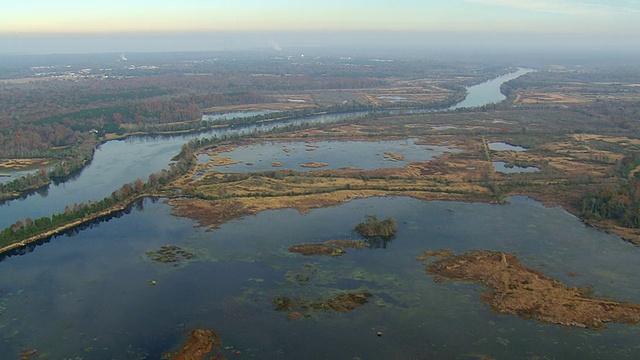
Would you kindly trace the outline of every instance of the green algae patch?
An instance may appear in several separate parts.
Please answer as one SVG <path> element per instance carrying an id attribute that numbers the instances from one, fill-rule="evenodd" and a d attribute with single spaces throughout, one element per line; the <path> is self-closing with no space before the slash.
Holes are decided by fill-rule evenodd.
<path id="1" fill-rule="evenodd" d="M 164 245 L 160 249 L 146 252 L 147 257 L 154 262 L 159 263 L 177 263 L 195 258 L 195 254 L 191 252 L 174 245 Z"/>
<path id="2" fill-rule="evenodd" d="M 290 319 L 307 318 L 311 316 L 308 312 L 329 312 L 346 313 L 366 304 L 373 295 L 366 292 L 347 292 L 349 293 L 340 294 L 332 298 L 318 300 L 314 301 L 296 300 L 289 297 L 277 297 L 272 300 L 275 311 L 291 312 L 288 317 Z"/>

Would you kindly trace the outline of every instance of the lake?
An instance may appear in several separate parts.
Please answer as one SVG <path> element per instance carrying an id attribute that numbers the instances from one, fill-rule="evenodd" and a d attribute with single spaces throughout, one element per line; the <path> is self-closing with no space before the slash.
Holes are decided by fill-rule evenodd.
<path id="1" fill-rule="evenodd" d="M 411 162 L 422 161 L 427 161 L 446 152 L 455 152 L 459 150 L 443 146 L 415 145 L 416 138 L 390 141 L 331 141 L 309 142 L 287 142 L 281 143 L 271 142 L 259 143 L 240 147 L 232 151 L 219 154 L 218 156 L 229 157 L 239 163 L 222 166 L 212 166 L 215 170 L 225 172 L 240 172 L 274 170 L 273 163 L 278 163 L 277 168 L 288 169 L 300 171 L 313 170 L 302 165 L 311 162 L 326 163 L 321 169 L 357 168 L 365 170 L 370 170 L 382 168 L 400 168 Z M 199 158 L 198 162 L 207 162 L 211 157 L 205 156 Z M 399 157 L 391 157 L 395 154 Z"/>
<path id="2" fill-rule="evenodd" d="M 59 236 L 37 246 L 34 252 L 2 258 L 0 271 L 0 352 L 14 359 L 22 349 L 37 349 L 41 356 L 52 359 L 159 359 L 163 353 L 181 345 L 192 328 L 211 328 L 222 337 L 224 357 L 246 359 L 398 359 L 421 358 L 436 359 L 525 358 L 640 359 L 640 326 L 608 324 L 608 328 L 600 331 L 562 327 L 495 313 L 479 298 L 483 290 L 480 285 L 447 281 L 437 284 L 416 259 L 424 250 L 450 248 L 460 253 L 474 248 L 514 252 L 524 264 L 572 286 L 592 286 L 596 296 L 640 303 L 637 276 L 640 271 L 640 249 L 613 236 L 588 227 L 560 208 L 547 208 L 525 197 L 511 197 L 509 206 L 450 202 L 426 202 L 400 197 L 359 199 L 336 207 L 314 210 L 305 215 L 292 210 L 269 211 L 228 223 L 213 231 L 195 227 L 193 220 L 171 217 L 168 205 L 147 199 L 125 216 L 99 224 L 71 236 Z M 351 229 L 368 214 L 398 219 L 398 235 L 383 248 L 349 249 L 342 257 L 305 257 L 287 252 L 288 245 L 358 237 Z M 346 291 L 370 292 L 373 296 L 368 303 L 348 313 L 308 312 L 309 318 L 287 320 L 288 313 L 276 311 L 271 300 L 281 296 L 311 300 L 327 298 Z M 171 243 L 195 254 L 195 258 L 175 265 L 152 262 L 146 253 Z"/>

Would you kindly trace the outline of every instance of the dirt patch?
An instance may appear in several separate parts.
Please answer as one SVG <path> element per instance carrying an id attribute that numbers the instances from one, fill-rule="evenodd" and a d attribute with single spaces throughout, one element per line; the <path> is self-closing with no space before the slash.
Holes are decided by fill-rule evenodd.
<path id="1" fill-rule="evenodd" d="M 512 254 L 494 251 L 474 250 L 457 256 L 449 251 L 423 253 L 424 258 L 436 257 L 435 261 L 427 264 L 426 270 L 428 274 L 436 275 L 456 281 L 467 281 L 479 283 L 491 290 L 482 295 L 483 300 L 489 303 L 494 311 L 506 314 L 514 314 L 526 319 L 532 319 L 543 322 L 594 329 L 605 329 L 605 323 L 610 322 L 634 324 L 640 322 L 640 304 L 635 304 L 603 300 L 586 296 L 583 289 L 569 287 L 537 271 L 521 265 L 516 257 Z"/>

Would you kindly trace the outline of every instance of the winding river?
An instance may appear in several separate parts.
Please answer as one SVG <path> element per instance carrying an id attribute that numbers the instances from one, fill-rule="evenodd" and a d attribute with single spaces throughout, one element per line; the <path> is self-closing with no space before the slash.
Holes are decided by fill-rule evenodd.
<path id="1" fill-rule="evenodd" d="M 139 178 L 145 179 L 152 173 L 168 167 L 171 158 L 179 152 L 182 145 L 194 138 L 234 133 L 248 133 L 254 131 L 262 131 L 291 124 L 332 122 L 366 116 L 369 112 L 354 112 L 350 113 L 318 115 L 278 122 L 265 123 L 239 128 L 231 128 L 214 130 L 203 133 L 171 136 L 153 136 L 131 137 L 125 140 L 111 141 L 102 144 L 96 151 L 93 161 L 75 178 L 59 185 L 51 185 L 47 191 L 38 193 L 26 198 L 6 202 L 0 206 L 0 228 L 4 228 L 18 221 L 28 218 L 34 219 L 63 211 L 66 205 L 103 199 L 124 184 Z M 505 97 L 500 92 L 500 85 L 506 82 L 532 71 L 531 69 L 520 69 L 515 72 L 501 76 L 479 85 L 469 87 L 467 97 L 462 103 L 451 108 L 480 106 L 489 103 L 502 101 Z M 410 113 L 416 113 L 416 110 L 405 110 Z"/>

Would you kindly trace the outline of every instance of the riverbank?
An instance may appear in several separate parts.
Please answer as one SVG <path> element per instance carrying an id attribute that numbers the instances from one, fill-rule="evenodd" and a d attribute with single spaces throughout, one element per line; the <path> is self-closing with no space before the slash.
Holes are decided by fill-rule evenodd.
<path id="1" fill-rule="evenodd" d="M 151 196 L 148 194 L 142 194 L 129 199 L 122 203 L 114 205 L 109 208 L 60 225 L 27 238 L 11 243 L 0 248 L 0 256 L 13 250 L 21 248 L 28 245 L 77 228 L 90 222 L 104 218 L 125 210 L 138 200 Z"/>

